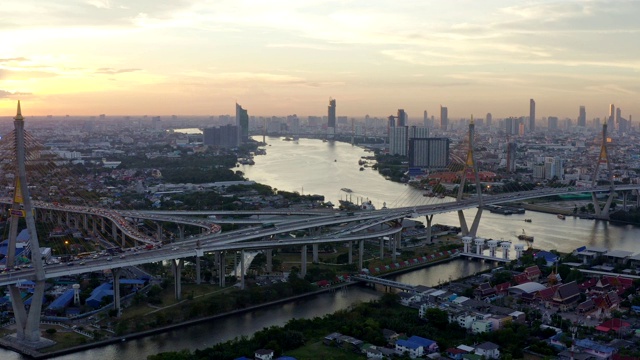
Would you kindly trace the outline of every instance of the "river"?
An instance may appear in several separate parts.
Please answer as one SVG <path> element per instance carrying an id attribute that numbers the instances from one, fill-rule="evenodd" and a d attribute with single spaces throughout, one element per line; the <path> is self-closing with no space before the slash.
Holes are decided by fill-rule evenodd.
<path id="1" fill-rule="evenodd" d="M 283 141 L 279 138 L 267 138 L 267 155 L 255 156 L 255 166 L 243 165 L 236 169 L 244 172 L 247 178 L 282 190 L 325 195 L 326 199 L 337 204 L 337 200 L 349 195 L 354 203 L 360 198 L 371 200 L 376 207 L 398 207 L 446 201 L 422 196 L 422 192 L 409 186 L 388 181 L 371 169 L 359 170 L 358 160 L 363 156 L 372 154 L 350 144 L 309 139 L 301 139 L 297 141 Z M 346 290 L 323 294 L 284 305 L 278 305 L 161 334 L 58 357 L 55 359 L 74 360 L 92 358 L 108 360 L 125 359 L 143 359 L 148 355 L 166 351 L 203 348 L 243 335 L 250 335 L 266 326 L 281 325 L 292 318 L 306 318 L 320 316 L 347 308 L 355 303 L 379 298 L 380 294 L 364 287 L 351 287 Z M 551 214 L 528 212 L 524 215 L 503 216 L 484 211 L 478 235 L 487 238 L 513 240 L 517 242 L 516 235 L 525 230 L 527 234 L 534 235 L 536 247 L 549 250 L 554 248 L 565 253 L 583 245 L 590 245 L 637 252 L 640 229 L 634 226 L 610 224 L 602 221 L 586 220 L 569 217 L 564 221 Z M 444 281 L 470 275 L 489 267 L 485 263 L 456 260 L 450 262 L 395 276 L 395 280 L 411 284 L 432 286 Z M 457 214 L 452 213 L 434 216 L 434 223 L 458 224 Z M 0 359 L 7 360 L 27 359 L 13 352 L 0 349 Z M 350 195 L 340 189 L 349 188 L 353 191 Z M 468 220 L 474 215 L 474 211 L 468 211 Z M 525 217 L 533 222 L 524 222 Z"/>

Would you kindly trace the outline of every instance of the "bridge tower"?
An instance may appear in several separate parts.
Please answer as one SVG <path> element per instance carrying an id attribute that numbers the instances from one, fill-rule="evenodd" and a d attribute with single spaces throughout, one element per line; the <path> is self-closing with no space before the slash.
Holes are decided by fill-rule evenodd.
<path id="1" fill-rule="evenodd" d="M 500 246 L 503 252 L 503 259 L 509 259 L 509 253 L 511 246 L 511 242 L 506 241 L 500 243 Z"/>
<path id="2" fill-rule="evenodd" d="M 592 198 L 596 216 L 601 217 L 608 217 L 610 206 L 612 202 L 614 194 L 614 186 L 612 166 L 610 160 L 607 149 L 607 123 L 603 124 L 601 146 L 599 156 L 595 166 L 592 183 L 592 187 L 596 186 L 598 181 L 600 165 L 602 164 L 606 164 L 607 178 L 610 184 L 610 191 L 603 209 L 601 209 L 595 192 L 592 193 Z"/>
<path id="3" fill-rule="evenodd" d="M 16 284 L 8 286 L 16 323 L 16 339 L 21 345 L 36 348 L 50 345 L 49 340 L 41 338 L 39 326 L 45 287 L 45 276 L 33 212 L 26 174 L 25 162 L 27 157 L 27 153 L 25 141 L 24 118 L 21 113 L 21 106 L 19 101 L 17 107 L 17 113 L 14 119 L 14 129 L 13 133 L 15 150 L 15 187 L 11 210 L 9 242 L 6 264 L 9 268 L 15 266 L 16 239 L 18 232 L 19 218 L 24 216 L 29 236 L 31 262 L 33 266 L 35 275 L 35 286 L 29 311 L 25 307 L 25 303 Z"/>
<path id="4" fill-rule="evenodd" d="M 516 254 L 516 259 L 520 259 L 521 258 L 523 253 L 524 253 L 524 245 L 522 244 L 515 244 L 514 246 Z"/>
<path id="5" fill-rule="evenodd" d="M 475 127 L 472 115 L 469 125 L 469 140 L 468 138 L 469 147 L 467 151 L 467 156 L 463 168 L 460 172 L 460 179 L 461 179 L 456 200 L 461 202 L 464 191 L 467 175 L 469 172 L 473 173 L 475 182 L 478 201 L 478 209 L 470 229 L 468 227 L 463 210 L 458 210 L 458 215 L 462 232 L 462 235 L 476 236 L 482 212 L 483 206 L 482 191 L 480 183 L 477 162 L 476 164 L 474 153 L 474 143 Z"/>
<path id="6" fill-rule="evenodd" d="M 488 242 L 487 240 L 487 245 L 489 248 L 490 257 L 496 257 L 496 250 L 498 246 L 498 241 L 496 240 L 489 240 Z"/>
<path id="7" fill-rule="evenodd" d="M 463 253 L 467 253 L 471 252 L 470 250 L 472 242 L 473 242 L 473 238 L 469 236 L 465 236 L 461 238 L 464 245 L 463 252 Z"/>

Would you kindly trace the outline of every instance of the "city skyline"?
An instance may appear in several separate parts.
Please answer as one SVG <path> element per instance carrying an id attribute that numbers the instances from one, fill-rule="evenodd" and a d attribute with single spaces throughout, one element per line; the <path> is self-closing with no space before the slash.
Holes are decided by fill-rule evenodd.
<path id="1" fill-rule="evenodd" d="M 441 104 L 446 104 L 451 120 L 491 112 L 495 118 L 528 115 L 527 99 L 536 100 L 536 117 L 577 118 L 579 106 L 586 106 L 586 120 L 608 117 L 609 104 L 615 104 L 624 118 L 640 112 L 638 75 L 640 50 L 631 46 L 640 30 L 632 18 L 640 9 L 640 4 L 632 1 L 570 1 L 560 2 L 464 1 L 453 4 L 435 1 L 394 3 L 386 0 L 362 3 L 316 0 L 301 3 L 281 0 L 275 3 L 221 1 L 184 1 L 168 3 L 95 0 L 72 3 L 60 0 L 47 2 L 11 0 L 3 6 L 0 58 L 0 108 L 8 117 L 20 98 L 31 116 L 59 115 L 201 115 L 232 114 L 234 102 L 240 103 L 254 115 L 318 115 L 326 112 L 328 98 L 338 99 L 337 116 L 386 116 L 404 108 L 413 122 L 426 110 L 434 115 Z"/>

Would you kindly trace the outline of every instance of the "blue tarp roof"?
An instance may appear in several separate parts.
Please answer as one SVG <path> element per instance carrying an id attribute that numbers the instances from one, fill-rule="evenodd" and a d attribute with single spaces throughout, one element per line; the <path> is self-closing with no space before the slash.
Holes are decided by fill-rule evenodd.
<path id="1" fill-rule="evenodd" d="M 52 310 L 59 310 L 63 309 L 70 304 L 73 299 L 74 291 L 74 289 L 69 289 L 53 301 L 47 308 L 47 309 Z"/>
<path id="2" fill-rule="evenodd" d="M 103 297 L 108 296 L 113 296 L 113 291 L 111 283 L 104 283 L 94 289 L 91 294 L 89 298 L 87 298 L 85 302 L 87 305 L 95 308 L 99 307 L 102 301 Z"/>

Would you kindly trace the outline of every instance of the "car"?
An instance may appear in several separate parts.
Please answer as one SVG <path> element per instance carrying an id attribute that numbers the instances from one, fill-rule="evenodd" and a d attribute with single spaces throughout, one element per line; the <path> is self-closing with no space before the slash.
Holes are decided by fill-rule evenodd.
<path id="1" fill-rule="evenodd" d="M 75 264 L 73 262 L 69 262 L 68 261 L 67 266 L 72 266 Z"/>
<path id="2" fill-rule="evenodd" d="M 86 264 L 85 261 L 81 261 L 80 263 L 79 261 L 79 265 L 85 265 Z"/>
<path id="3" fill-rule="evenodd" d="M 126 258 L 125 257 L 125 254 L 121 254 L 120 257 L 122 259 Z"/>
<path id="4" fill-rule="evenodd" d="M 107 260 L 108 261 L 112 261 L 112 257 L 111 256 L 107 257 L 106 261 Z"/>

